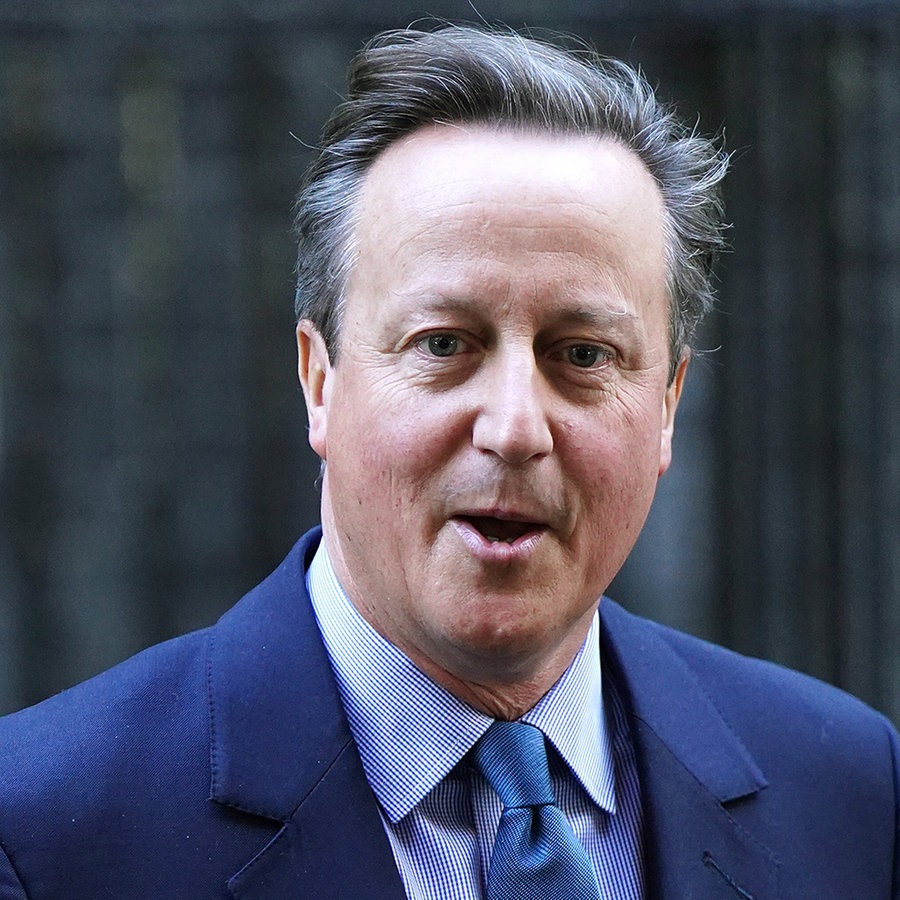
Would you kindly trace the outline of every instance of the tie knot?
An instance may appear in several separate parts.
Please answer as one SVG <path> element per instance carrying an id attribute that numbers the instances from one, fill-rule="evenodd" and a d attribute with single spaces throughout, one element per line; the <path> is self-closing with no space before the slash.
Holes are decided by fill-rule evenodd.
<path id="1" fill-rule="evenodd" d="M 474 758 L 478 768 L 500 798 L 505 808 L 529 807 L 555 803 L 549 772 L 544 736 L 538 728 L 524 723 L 499 721 L 494 723 L 476 744 L 474 750 Z"/>

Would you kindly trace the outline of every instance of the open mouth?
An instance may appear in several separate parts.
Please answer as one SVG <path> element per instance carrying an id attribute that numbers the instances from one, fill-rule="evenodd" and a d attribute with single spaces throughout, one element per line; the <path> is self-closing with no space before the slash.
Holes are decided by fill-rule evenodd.
<path id="1" fill-rule="evenodd" d="M 525 536 L 545 529 L 542 524 L 535 522 L 510 520 L 489 516 L 459 516 L 460 520 L 467 523 L 487 541 L 491 543 L 503 542 L 511 544 Z"/>

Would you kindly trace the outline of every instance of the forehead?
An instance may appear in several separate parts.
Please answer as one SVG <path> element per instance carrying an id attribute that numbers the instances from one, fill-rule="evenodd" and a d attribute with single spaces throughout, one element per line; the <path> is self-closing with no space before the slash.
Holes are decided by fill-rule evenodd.
<path id="1" fill-rule="evenodd" d="M 382 299 L 401 290 L 422 296 L 435 284 L 451 291 L 453 278 L 515 291 L 530 280 L 551 289 L 556 284 L 616 281 L 617 294 L 665 306 L 664 206 L 656 183 L 635 153 L 611 139 L 577 135 L 534 134 L 483 127 L 430 126 L 412 133 L 389 147 L 373 164 L 363 183 L 358 203 L 355 239 L 357 261 L 348 284 L 348 295 L 377 290 Z"/>
<path id="2" fill-rule="evenodd" d="M 590 135 L 540 133 L 483 125 L 430 125 L 417 130 L 390 145 L 373 163 L 363 181 L 361 204 L 371 212 L 400 202 L 423 213 L 430 207 L 451 205 L 475 187 L 487 197 L 513 190 L 520 201 L 547 201 L 547 189 L 555 189 L 561 197 L 568 191 L 612 215 L 623 214 L 637 201 L 662 209 L 662 199 L 655 182 L 638 156 L 613 138 Z"/>

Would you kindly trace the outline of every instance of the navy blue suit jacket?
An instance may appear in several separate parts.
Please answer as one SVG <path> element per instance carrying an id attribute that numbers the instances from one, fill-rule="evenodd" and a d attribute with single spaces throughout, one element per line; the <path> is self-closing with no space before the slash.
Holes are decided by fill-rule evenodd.
<path id="1" fill-rule="evenodd" d="M 403 900 L 403 890 L 371 791 L 364 776 L 305 591 L 305 572 L 319 538 L 315 531 L 299 543 L 278 570 L 210 628 L 147 650 L 105 674 L 0 722 L 0 900 L 100 900 L 104 898 Z M 601 603 L 603 676 L 614 679 L 629 708 L 645 807 L 645 854 L 649 898 L 717 898 L 874 900 L 898 897 L 898 744 L 895 730 L 877 713 L 833 688 L 767 663 L 748 659 L 633 616 L 606 599 Z"/>

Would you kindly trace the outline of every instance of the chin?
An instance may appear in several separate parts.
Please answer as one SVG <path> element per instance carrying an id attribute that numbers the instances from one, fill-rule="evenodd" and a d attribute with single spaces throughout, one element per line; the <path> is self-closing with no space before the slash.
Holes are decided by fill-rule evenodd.
<path id="1" fill-rule="evenodd" d="M 476 629 L 469 628 L 463 633 L 455 633 L 452 637 L 455 658 L 466 661 L 474 667 L 492 671 L 517 672 L 531 667 L 535 660 L 539 660 L 551 651 L 546 639 L 552 626 L 523 628 L 519 623 L 502 625 L 491 623 L 485 623 Z"/>

